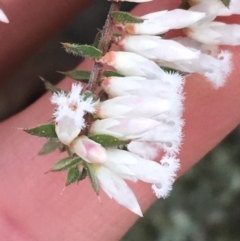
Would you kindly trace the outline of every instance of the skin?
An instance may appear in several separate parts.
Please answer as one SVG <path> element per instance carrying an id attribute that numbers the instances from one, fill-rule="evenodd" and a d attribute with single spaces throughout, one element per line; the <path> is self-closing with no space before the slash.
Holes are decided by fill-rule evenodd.
<path id="1" fill-rule="evenodd" d="M 27 109 L 0 124 L 1 141 L 0 188 L 0 240 L 37 241 L 50 240 L 73 241 L 86 240 L 91 241 L 101 240 L 110 241 L 119 240 L 136 220 L 137 216 L 108 198 L 105 193 L 101 192 L 101 205 L 87 180 L 67 188 L 62 195 L 60 194 L 65 182 L 65 173 L 44 174 L 53 164 L 62 157 L 58 152 L 44 157 L 37 157 L 37 153 L 45 140 L 29 136 L 17 127 L 28 127 L 47 122 L 52 114 L 53 107 L 49 102 L 50 94 L 46 94 Z M 240 85 L 239 80 L 240 70 L 236 64 L 240 56 L 240 47 L 228 47 L 233 53 L 234 70 L 224 88 L 216 90 L 200 75 L 192 75 L 187 78 L 185 89 L 186 97 L 185 103 L 184 118 L 186 122 L 184 129 L 185 136 L 180 157 L 182 165 L 179 175 L 185 172 L 198 161 L 240 123 Z M 140 182 L 136 184 L 130 184 L 137 196 L 144 212 L 156 199 L 152 192 L 150 185 Z M 177 6 L 180 2 L 164 0 L 139 5 L 134 11 L 135 14 L 142 14 L 159 9 L 171 9 Z M 60 86 L 68 89 L 72 83 L 69 79 L 64 79 Z M 87 69 L 91 68 L 91 61 L 85 61 L 80 66 Z M 237 18 L 229 21 L 239 22 Z"/>

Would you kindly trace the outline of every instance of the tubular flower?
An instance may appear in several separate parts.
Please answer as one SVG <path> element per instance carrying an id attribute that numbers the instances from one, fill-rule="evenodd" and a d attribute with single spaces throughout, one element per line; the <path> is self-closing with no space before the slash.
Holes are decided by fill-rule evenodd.
<path id="1" fill-rule="evenodd" d="M 155 128 L 160 123 L 157 121 L 152 119 L 141 117 L 140 118 L 134 117 L 136 118 L 130 117 L 119 117 L 115 118 L 108 118 L 101 120 L 97 120 L 93 122 L 90 129 L 90 133 L 95 135 L 100 134 L 102 134 L 111 135 L 120 139 L 126 140 L 133 139 L 141 137 L 144 133 L 151 129 Z"/>
<path id="2" fill-rule="evenodd" d="M 71 143 L 78 135 L 85 126 L 85 121 L 83 117 L 85 113 L 94 113 L 95 109 L 95 105 L 91 97 L 85 100 L 80 94 L 81 94 L 82 89 L 81 85 L 73 84 L 72 89 L 70 93 L 66 94 L 63 91 L 59 93 L 54 93 L 51 98 L 51 102 L 57 106 L 53 114 L 56 123 L 56 127 L 55 127 L 57 135 L 61 142 L 67 145 Z"/>
<path id="3" fill-rule="evenodd" d="M 240 44 L 240 25 L 238 24 L 227 24 L 220 22 L 212 21 L 214 22 L 208 22 L 206 23 L 193 25 L 185 29 L 184 31 L 186 35 L 200 42 L 205 44 L 220 45 L 231 45 L 235 46 Z"/>
<path id="4" fill-rule="evenodd" d="M 156 35 L 164 33 L 172 29 L 180 29 L 191 25 L 195 23 L 205 17 L 206 15 L 207 14 L 193 11 L 178 9 L 177 9 L 169 11 L 167 10 L 151 13 L 140 17 L 145 20 L 144 21 L 143 23 L 131 24 L 127 24 L 123 27 L 126 32 L 130 34 L 137 35 Z"/>
<path id="5" fill-rule="evenodd" d="M 224 85 L 232 69 L 232 61 L 231 63 L 232 54 L 228 51 L 219 51 L 216 46 L 209 46 L 202 44 L 197 43 L 197 42 L 186 37 L 181 37 L 174 40 L 176 40 L 185 45 L 186 47 L 193 48 L 198 46 L 198 48 L 202 49 L 202 53 L 200 55 L 199 59 L 190 63 L 185 61 L 170 63 L 159 63 L 161 64 L 181 70 L 187 72 L 191 73 L 196 72 L 205 76 L 210 83 L 216 88 L 218 88 Z"/>
<path id="6" fill-rule="evenodd" d="M 127 96 L 120 96 L 122 97 L 118 97 L 108 100 L 102 102 L 98 105 L 96 113 L 100 118 L 106 118 L 122 116 L 137 117 L 151 117 L 156 116 L 162 113 L 170 110 L 172 103 L 167 99 L 163 99 L 156 97 L 147 97 Z"/>
<path id="7" fill-rule="evenodd" d="M 160 76 L 160 75 L 164 73 L 164 71 L 160 69 L 158 65 L 154 62 L 137 54 L 129 52 L 123 52 L 119 51 L 118 52 L 110 51 L 98 61 L 104 64 L 107 64 L 113 67 L 121 74 L 128 76 L 140 76 L 148 78 L 156 78 Z"/>
<path id="8" fill-rule="evenodd" d="M 196 50 L 196 51 L 191 50 L 176 42 L 172 40 L 167 39 L 163 39 L 158 36 L 153 36 L 141 35 L 139 36 L 127 35 L 121 37 L 115 38 L 115 43 L 119 45 L 123 50 L 135 53 L 149 59 L 155 60 L 155 59 L 159 60 L 170 61 L 168 62 L 176 61 L 196 59 L 199 57 L 200 52 Z"/>
<path id="9" fill-rule="evenodd" d="M 231 0 L 229 7 L 225 6 L 221 0 L 188 0 L 189 4 L 194 7 L 189 8 L 191 9 L 189 10 L 196 11 L 197 11 L 209 13 L 214 13 L 215 11 L 216 16 L 229 16 L 235 14 L 240 14 L 240 0 Z"/>
<path id="10" fill-rule="evenodd" d="M 107 161 L 100 166 L 96 167 L 96 175 L 102 188 L 107 194 L 111 198 L 115 200 L 119 203 L 140 216 L 142 216 L 142 213 L 136 198 L 134 194 L 123 179 L 127 179 L 131 180 L 136 181 L 140 180 L 144 182 L 153 184 L 152 186 L 153 190 L 158 197 L 167 197 L 171 188 L 174 179 L 177 171 L 179 167 L 179 160 L 173 157 L 169 157 L 165 156 L 160 163 L 145 159 L 138 156 L 127 151 L 120 150 L 114 149 L 107 149 Z"/>

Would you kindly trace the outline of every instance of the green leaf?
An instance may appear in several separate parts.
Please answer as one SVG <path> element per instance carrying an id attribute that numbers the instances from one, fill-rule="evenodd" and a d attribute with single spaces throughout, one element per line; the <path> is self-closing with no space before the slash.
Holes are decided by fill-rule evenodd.
<path id="1" fill-rule="evenodd" d="M 77 166 L 70 168 L 67 175 L 67 180 L 65 185 L 67 186 L 79 180 L 80 174 L 80 173 Z"/>
<path id="2" fill-rule="evenodd" d="M 226 7 L 230 7 L 229 6 L 231 2 L 231 0 L 221 0 L 221 1 Z"/>
<path id="3" fill-rule="evenodd" d="M 72 157 L 69 157 L 62 159 L 56 163 L 54 165 L 50 170 L 50 172 L 53 172 L 65 170 L 69 168 L 73 167 L 83 162 L 83 161 L 80 157 L 76 156 Z"/>
<path id="4" fill-rule="evenodd" d="M 46 89 L 47 90 L 53 93 L 57 93 L 63 91 L 61 89 L 53 85 L 48 81 L 42 77 L 40 75 L 39 77 L 43 82 Z"/>
<path id="5" fill-rule="evenodd" d="M 84 180 L 86 178 L 87 174 L 87 170 L 84 168 L 83 167 L 82 171 L 79 176 L 78 181 Z"/>
<path id="6" fill-rule="evenodd" d="M 98 32 L 95 37 L 94 41 L 93 46 L 97 48 L 99 47 L 100 40 L 102 36 L 101 32 Z"/>
<path id="7" fill-rule="evenodd" d="M 115 137 L 108 135 L 103 135 L 99 134 L 99 135 L 88 136 L 90 139 L 100 144 L 104 147 L 112 147 L 121 145 L 125 145 L 129 144 L 130 140 L 121 140 Z"/>
<path id="8" fill-rule="evenodd" d="M 140 23 L 144 22 L 144 19 L 138 17 L 130 14 L 131 13 L 119 11 L 116 11 L 112 13 L 112 18 L 118 22 L 125 24 L 130 23 Z"/>
<path id="9" fill-rule="evenodd" d="M 181 76 L 185 76 L 189 74 L 189 73 L 178 70 L 173 68 L 162 66 L 160 66 L 164 71 L 171 74 L 172 73 L 177 73 L 181 75 Z"/>
<path id="10" fill-rule="evenodd" d="M 86 169 L 88 175 L 91 182 L 91 184 L 93 188 L 97 195 L 99 195 L 99 191 L 100 191 L 98 180 L 96 176 L 95 171 L 91 164 L 90 164 L 86 162 L 85 161 L 84 165 Z"/>
<path id="11" fill-rule="evenodd" d="M 109 77 L 113 76 L 120 77 L 124 77 L 124 75 L 122 75 L 114 71 L 112 71 L 106 70 L 108 71 L 104 71 L 103 74 L 105 77 Z"/>
<path id="12" fill-rule="evenodd" d="M 73 71 L 64 72 L 62 73 L 69 77 L 75 80 L 85 82 L 83 83 L 88 83 L 90 76 L 91 72 L 90 71 L 80 70 L 71 70 Z"/>
<path id="13" fill-rule="evenodd" d="M 64 145 L 56 138 L 52 139 L 50 139 L 46 142 L 42 148 L 38 153 L 38 155 L 43 155 L 48 154 L 56 150 L 57 149 L 62 147 Z"/>
<path id="14" fill-rule="evenodd" d="M 71 53 L 77 56 L 88 57 L 94 58 L 101 57 L 102 53 L 101 50 L 100 50 L 93 46 L 89 45 L 69 44 L 71 43 L 62 43 L 67 53 Z"/>
<path id="15" fill-rule="evenodd" d="M 51 124 L 53 123 L 49 124 L 45 124 L 37 126 L 32 128 L 27 128 L 23 130 L 29 134 L 41 137 L 52 138 L 57 138 L 57 135 L 55 131 L 55 124 Z"/>

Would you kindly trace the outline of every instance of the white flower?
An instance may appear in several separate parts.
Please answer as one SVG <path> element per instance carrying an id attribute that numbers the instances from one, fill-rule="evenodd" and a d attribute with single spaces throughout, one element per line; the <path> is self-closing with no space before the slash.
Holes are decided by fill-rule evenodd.
<path id="1" fill-rule="evenodd" d="M 164 74 L 164 71 L 154 62 L 137 54 L 128 52 L 117 51 L 119 52 L 110 51 L 98 61 L 104 64 L 107 64 L 113 67 L 121 74 L 128 76 L 140 76 L 148 78 L 157 78 L 162 74 Z"/>
<path id="2" fill-rule="evenodd" d="M 102 134 L 111 135 L 124 140 L 133 139 L 141 137 L 144 133 L 151 129 L 156 127 L 160 123 L 157 121 L 152 119 L 141 117 L 136 118 L 124 117 L 119 117 L 115 118 L 109 118 L 101 120 L 97 120 L 93 122 L 90 129 L 90 133 L 93 134 L 97 135 L 98 134 Z"/>
<path id="3" fill-rule="evenodd" d="M 168 74 L 166 73 L 157 79 L 149 79 L 142 77 L 137 76 L 119 77 L 108 77 L 103 80 L 101 85 L 104 90 L 112 97 L 132 95 L 141 97 L 148 96 L 152 96 L 164 98 L 168 98 L 174 93 L 178 92 L 182 87 L 184 83 L 184 78 L 177 74 Z"/>
<path id="4" fill-rule="evenodd" d="M 169 111 L 172 107 L 173 103 L 168 99 L 166 99 L 155 97 L 144 97 L 132 96 L 128 95 L 130 96 L 122 96 L 107 100 L 102 102 L 97 106 L 96 113 L 100 118 L 105 118 L 122 116 L 137 117 L 153 117 L 162 113 L 163 112 Z"/>
<path id="5" fill-rule="evenodd" d="M 224 45 L 231 45 L 235 46 L 240 44 L 240 25 L 238 24 L 227 24 L 220 22 L 212 21 L 214 22 L 209 22 L 198 25 L 193 25 L 185 29 L 184 31 L 186 35 L 200 42 L 205 44 Z"/>
<path id="6" fill-rule="evenodd" d="M 7 17 L 1 8 L 0 9 L 0 21 L 4 22 L 5 23 L 9 23 L 9 21 Z"/>
<path id="7" fill-rule="evenodd" d="M 221 0 L 189 0 L 190 5 L 194 7 L 191 7 L 190 10 L 194 11 L 198 11 L 202 12 L 203 11 L 211 14 L 215 12 L 216 16 L 229 16 L 233 14 L 240 14 L 240 0 L 231 0 L 229 7 L 225 6 Z"/>
<path id="8" fill-rule="evenodd" d="M 153 59 L 163 60 L 171 62 L 172 61 L 189 60 L 198 58 L 200 51 L 193 51 L 176 42 L 172 40 L 167 39 L 163 39 L 158 36 L 151 36 L 143 35 L 139 36 L 127 35 L 121 37 L 115 38 L 115 43 L 119 45 L 122 49 L 129 52 L 133 52 L 142 56 L 149 59 Z"/>
<path id="9" fill-rule="evenodd" d="M 79 156 L 84 160 L 90 163 L 104 163 L 107 159 L 106 150 L 98 143 L 97 143 L 90 139 L 86 136 L 81 136 L 79 137 L 78 137 L 72 142 L 70 146 L 71 150 Z"/>
<path id="10" fill-rule="evenodd" d="M 99 183 L 101 187 L 111 199 L 113 199 L 118 203 L 123 206 L 127 208 L 138 215 L 142 217 L 143 215 L 135 195 L 124 180 L 118 175 L 104 166 L 101 166 L 101 167 L 97 169 L 96 173 Z"/>
<path id="11" fill-rule="evenodd" d="M 179 168 L 179 160 L 172 156 L 170 157 L 166 156 L 162 158 L 160 164 L 156 162 L 150 160 L 144 159 L 136 155 L 126 151 L 115 149 L 107 149 L 107 156 L 108 158 L 106 162 L 100 166 L 96 168 L 96 175 L 102 188 L 107 194 L 111 198 L 115 200 L 119 203 L 140 216 L 142 216 L 142 213 L 136 198 L 133 192 L 128 186 L 123 179 L 127 179 L 135 181 L 140 180 L 144 182 L 153 184 L 153 189 L 158 198 L 168 196 L 169 192 L 171 189 L 172 184 L 175 180 L 176 172 Z M 157 189 L 160 185 L 162 187 Z"/>
<path id="12" fill-rule="evenodd" d="M 87 98 L 85 101 L 80 94 L 82 90 L 81 85 L 73 84 L 71 92 L 67 94 L 63 92 L 58 93 L 54 93 L 51 98 L 51 102 L 57 106 L 53 114 L 56 122 L 56 132 L 61 142 L 67 145 L 71 143 L 73 139 L 77 137 L 80 132 L 85 126 L 85 122 L 83 117 L 86 112 L 91 113 L 95 112 L 95 104 L 91 98 Z"/>
<path id="13" fill-rule="evenodd" d="M 152 35 L 156 35 L 164 33 L 170 30 L 171 29 L 180 29 L 189 26 L 198 21 L 206 16 L 206 14 L 204 13 L 197 12 L 186 10 L 178 9 L 177 9 L 169 11 L 167 10 L 156 12 L 154 12 L 140 17 L 145 20 L 144 21 L 143 23 L 131 24 L 127 24 L 123 27 L 125 31 L 131 34 Z"/>
<path id="14" fill-rule="evenodd" d="M 170 63 L 159 63 L 167 66 L 172 67 L 183 71 L 191 73 L 195 72 L 204 75 L 211 84 L 216 88 L 222 87 L 225 83 L 232 69 L 232 54 L 228 51 L 221 51 L 217 50 L 216 46 L 211 46 L 203 45 L 199 48 L 204 52 L 200 54 L 199 59 L 195 61 L 193 60 L 189 63 L 185 61 Z M 194 40 L 190 41 L 186 38 L 177 38 L 183 44 L 187 44 L 191 48 L 198 45 L 194 43 Z"/>

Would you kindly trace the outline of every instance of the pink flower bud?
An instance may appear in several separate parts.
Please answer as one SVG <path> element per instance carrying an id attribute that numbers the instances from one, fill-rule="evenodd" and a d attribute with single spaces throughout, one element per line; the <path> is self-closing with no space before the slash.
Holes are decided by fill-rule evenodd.
<path id="1" fill-rule="evenodd" d="M 4 22 L 5 23 L 9 23 L 9 21 L 7 17 L 1 8 L 0 9 L 0 21 Z"/>
<path id="2" fill-rule="evenodd" d="M 72 148 L 70 149 L 84 160 L 90 163 L 104 163 L 107 159 L 106 150 L 99 144 L 93 141 L 86 136 L 80 136 L 73 141 L 70 147 Z"/>
<path id="3" fill-rule="evenodd" d="M 89 132 L 92 134 L 102 134 L 111 135 L 124 140 L 133 139 L 141 137 L 145 132 L 154 128 L 159 125 L 159 122 L 152 119 L 142 117 L 136 118 L 122 117 L 118 117 L 120 118 L 109 118 L 101 120 L 97 120 L 93 122 Z"/>

